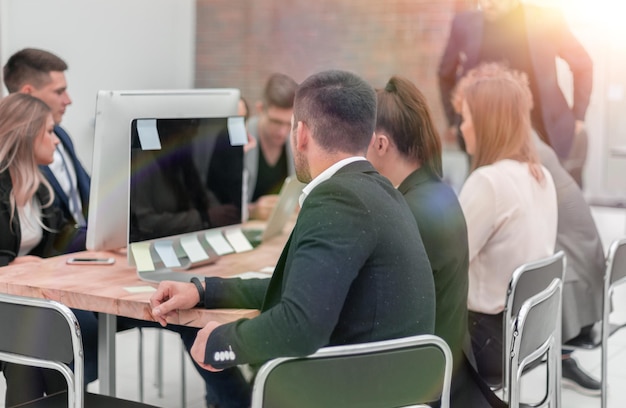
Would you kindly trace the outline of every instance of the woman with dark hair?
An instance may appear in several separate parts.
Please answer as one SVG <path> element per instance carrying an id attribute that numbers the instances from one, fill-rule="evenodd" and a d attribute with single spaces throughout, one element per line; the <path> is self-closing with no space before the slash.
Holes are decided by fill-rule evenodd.
<path id="1" fill-rule="evenodd" d="M 383 176 L 387 177 L 404 196 L 416 220 L 432 268 L 436 292 L 436 310 L 435 333 L 447 342 L 453 354 L 454 368 L 451 397 L 451 406 L 478 407 L 488 406 L 471 377 L 470 368 L 463 351 L 463 344 L 467 339 L 468 242 L 465 220 L 458 200 L 453 190 L 442 181 L 442 150 L 439 135 L 435 129 L 425 97 L 410 80 L 394 75 L 383 89 L 377 90 L 377 120 L 374 137 L 368 149 L 367 158 Z"/>

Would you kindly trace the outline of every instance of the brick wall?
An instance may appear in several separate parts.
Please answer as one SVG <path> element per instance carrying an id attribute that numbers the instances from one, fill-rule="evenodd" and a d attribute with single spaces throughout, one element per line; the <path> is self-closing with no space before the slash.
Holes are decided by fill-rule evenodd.
<path id="1" fill-rule="evenodd" d="M 299 82 L 311 74 L 321 70 L 333 68 L 349 70 L 359 74 L 376 87 L 384 86 L 390 76 L 396 74 L 408 77 L 420 88 L 427 98 L 440 130 L 445 126 L 437 86 L 437 66 L 448 36 L 451 19 L 456 11 L 469 8 L 475 2 L 468 0 L 223 0 L 197 0 L 197 12 L 196 87 L 238 87 L 252 105 L 258 99 L 267 76 L 274 71 L 286 73 Z"/>

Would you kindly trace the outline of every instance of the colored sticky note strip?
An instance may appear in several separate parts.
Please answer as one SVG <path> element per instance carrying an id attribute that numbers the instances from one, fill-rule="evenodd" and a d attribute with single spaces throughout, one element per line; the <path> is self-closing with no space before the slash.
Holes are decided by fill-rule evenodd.
<path id="1" fill-rule="evenodd" d="M 142 150 L 161 150 L 161 146 L 156 123 L 156 119 L 141 119 L 136 122 L 138 135 L 140 143 Z"/>
<path id="2" fill-rule="evenodd" d="M 144 242 L 131 244 L 131 251 L 132 251 L 136 266 L 138 271 L 154 271 L 155 269 L 154 264 L 151 257 L 150 250 L 150 243 Z"/>
<path id="3" fill-rule="evenodd" d="M 224 235 L 229 243 L 237 253 L 242 252 L 248 251 L 254 249 L 250 243 L 243 233 L 241 228 L 232 228 L 224 231 Z"/>
<path id="4" fill-rule="evenodd" d="M 181 245 L 187 256 L 192 263 L 203 261 L 208 259 L 209 257 L 200 243 L 196 235 L 186 235 L 182 237 L 181 236 L 180 241 Z"/>
<path id="5" fill-rule="evenodd" d="M 231 145 L 236 146 L 242 146 L 248 143 L 247 132 L 245 126 L 244 117 L 229 117 L 227 120 L 227 126 Z"/>
<path id="6" fill-rule="evenodd" d="M 157 241 L 154 243 L 154 247 L 161 260 L 166 267 L 171 268 L 176 267 L 180 267 L 181 265 L 180 261 L 177 256 L 173 247 L 173 242 L 169 240 L 163 240 L 161 241 Z"/>
<path id="7" fill-rule="evenodd" d="M 228 254 L 234 252 L 234 250 L 219 230 L 210 230 L 205 233 L 205 237 L 208 243 L 218 255 L 223 255 Z"/>

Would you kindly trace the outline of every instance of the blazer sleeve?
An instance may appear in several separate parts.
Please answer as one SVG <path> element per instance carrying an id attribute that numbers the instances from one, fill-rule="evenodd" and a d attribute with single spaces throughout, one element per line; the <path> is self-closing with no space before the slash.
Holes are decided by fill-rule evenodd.
<path id="1" fill-rule="evenodd" d="M 16 258 L 19 247 L 19 239 L 15 233 L 11 232 L 11 228 L 15 228 L 15 222 L 12 227 L 10 222 L 11 216 L 11 211 L 9 201 L 11 186 L 10 178 L 8 172 L 0 173 L 0 266 L 6 266 Z"/>
<path id="2" fill-rule="evenodd" d="M 572 73 L 573 79 L 573 103 L 572 110 L 574 117 L 578 120 L 584 121 L 586 112 L 590 102 L 590 98 L 592 90 L 593 72 L 593 64 L 589 55 L 583 46 L 573 34 L 561 13 L 554 12 L 552 20 L 552 25 L 556 32 L 555 34 L 559 40 L 558 56 L 564 60 L 568 65 Z"/>
<path id="3" fill-rule="evenodd" d="M 367 208 L 352 191 L 335 189 L 329 181 L 316 187 L 304 204 L 289 247 L 291 261 L 284 273 L 280 298 L 277 303 L 257 317 L 219 326 L 210 334 L 205 351 L 205 362 L 216 368 L 224 368 L 244 363 L 257 364 L 281 356 L 307 355 L 327 344 L 337 323 L 351 285 L 371 252 L 376 238 L 369 234 L 361 227 L 363 220 L 368 218 Z"/>
<path id="4" fill-rule="evenodd" d="M 461 60 L 462 28 L 462 22 L 459 16 L 455 16 L 451 25 L 450 35 L 438 68 L 438 79 L 440 95 L 446 117 L 450 126 L 455 124 L 457 116 L 451 101 L 451 96 L 457 81 L 457 69 L 461 64 Z"/>
<path id="5" fill-rule="evenodd" d="M 270 279 L 253 279 L 229 278 L 205 277 L 205 293 L 204 306 L 207 308 L 236 308 L 261 309 Z"/>

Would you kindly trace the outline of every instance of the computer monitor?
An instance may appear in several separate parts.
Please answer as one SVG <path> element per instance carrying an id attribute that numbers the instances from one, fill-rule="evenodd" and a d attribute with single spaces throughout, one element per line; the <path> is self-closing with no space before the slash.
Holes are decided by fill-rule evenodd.
<path id="1" fill-rule="evenodd" d="M 243 181 L 244 156 L 243 147 L 247 142 L 246 132 L 243 117 L 219 118 L 136 119 L 131 123 L 131 157 L 129 243 L 152 240 L 238 224 L 242 224 L 245 187 Z"/>
<path id="2" fill-rule="evenodd" d="M 97 96 L 92 175 L 86 246 L 91 250 L 112 250 L 126 247 L 128 243 L 128 234 L 131 143 L 131 129 L 134 121 L 138 119 L 227 118 L 238 115 L 239 89 L 218 89 L 168 90 L 122 91 L 99 91 Z"/>

